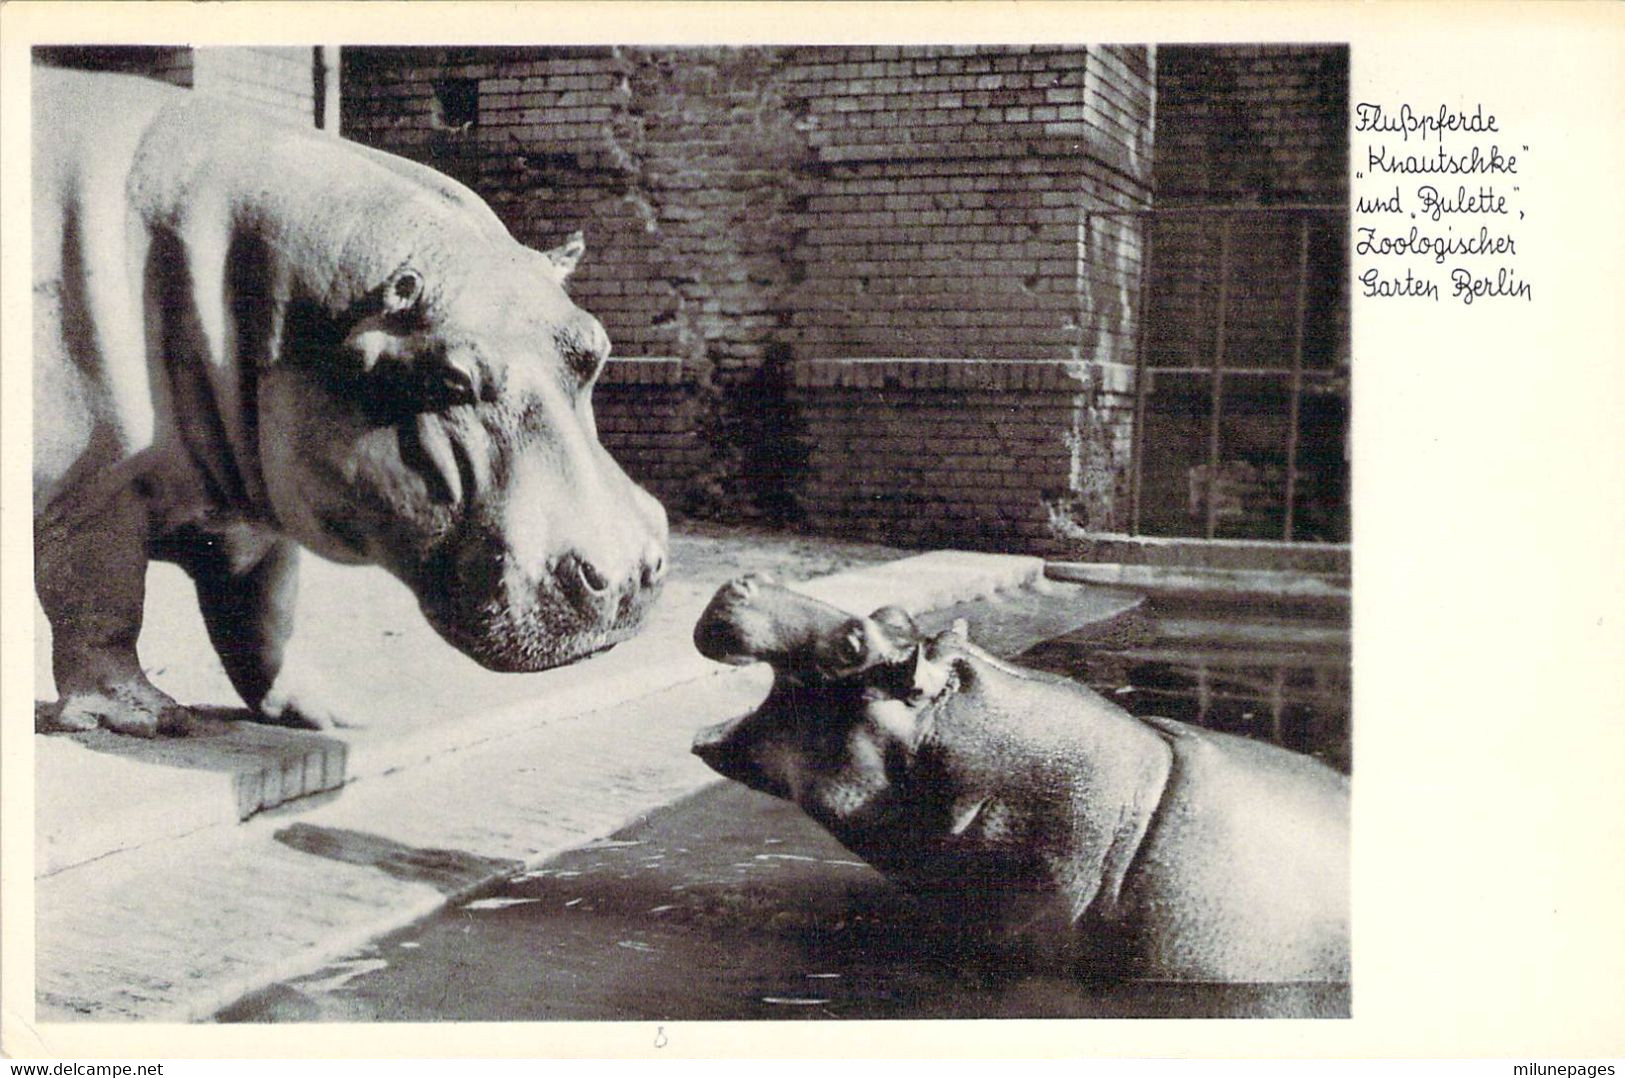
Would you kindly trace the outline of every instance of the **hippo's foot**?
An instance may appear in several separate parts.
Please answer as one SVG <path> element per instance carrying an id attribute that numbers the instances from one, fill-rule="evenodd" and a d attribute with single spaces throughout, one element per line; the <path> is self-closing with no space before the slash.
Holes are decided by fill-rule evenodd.
<path id="1" fill-rule="evenodd" d="M 284 691 L 274 687 L 249 715 L 250 721 L 289 728 L 318 731 L 353 727 L 357 724 L 340 720 L 332 710 L 313 701 L 313 695 L 297 691 Z"/>
<path id="2" fill-rule="evenodd" d="M 190 713 L 187 709 L 162 692 L 145 683 L 131 683 L 112 687 L 69 693 L 55 705 L 36 711 L 36 731 L 44 733 L 89 731 L 102 727 L 123 735 L 150 738 L 157 736 L 186 736 L 190 731 Z"/>

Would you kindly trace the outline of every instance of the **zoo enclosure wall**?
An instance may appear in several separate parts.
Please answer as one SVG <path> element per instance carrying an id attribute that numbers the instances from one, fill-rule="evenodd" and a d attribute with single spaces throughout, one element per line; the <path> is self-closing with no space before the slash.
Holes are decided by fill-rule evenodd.
<path id="1" fill-rule="evenodd" d="M 1173 381 L 1136 378 L 1136 365 L 1174 365 L 1195 341 L 1211 341 L 1219 273 L 1212 229 L 1145 228 L 1146 210 L 1183 204 L 1346 203 L 1346 49 L 1336 46 L 745 47 L 741 48 L 344 48 L 342 55 L 342 133 L 425 162 L 479 190 L 522 241 L 544 247 L 580 227 L 590 247 L 571 289 L 609 328 L 618 353 L 595 394 L 601 437 L 625 467 L 679 513 L 796 521 L 808 529 L 898 541 L 1067 554 L 1089 533 L 1129 531 L 1139 521 L 1165 533 L 1199 534 L 1222 499 L 1226 526 L 1249 528 L 1278 489 L 1234 480 L 1271 472 L 1248 462 L 1261 444 L 1246 425 L 1224 430 L 1227 456 L 1151 454 L 1158 478 L 1145 498 L 1146 439 L 1178 446 L 1168 420 L 1206 425 L 1189 400 L 1152 391 Z M 223 89 L 306 121 L 322 112 L 324 50 L 182 49 L 99 57 L 100 64 Z M 1296 260 L 1282 258 L 1276 286 L 1267 252 L 1248 277 L 1250 304 L 1229 316 L 1230 357 L 1266 354 L 1269 328 L 1291 323 L 1263 301 L 1290 293 Z M 1313 324 L 1346 343 L 1346 295 L 1315 296 Z M 1344 276 L 1335 251 L 1310 274 L 1315 281 Z"/>
<path id="2" fill-rule="evenodd" d="M 676 364 L 677 383 L 612 374 L 595 396 L 605 443 L 678 512 L 797 521 L 812 530 L 883 537 L 906 544 L 1034 549 L 1054 536 L 1051 514 L 1086 491 L 1107 518 L 1122 469 L 1102 431 L 1126 417 L 1126 401 L 1096 396 L 1092 368 L 1132 357 L 1134 250 L 1105 238 L 1093 257 L 1080 256 L 1078 223 L 1084 206 L 1143 206 L 1150 197 L 1150 50 L 1115 47 L 349 50 L 345 53 L 346 135 L 430 162 L 475 187 L 524 241 L 541 245 L 582 227 L 590 253 L 570 285 L 578 301 L 606 321 L 620 355 Z M 838 378 L 815 375 L 821 364 L 877 360 Z M 1035 380 L 1005 368 L 1053 367 Z"/>

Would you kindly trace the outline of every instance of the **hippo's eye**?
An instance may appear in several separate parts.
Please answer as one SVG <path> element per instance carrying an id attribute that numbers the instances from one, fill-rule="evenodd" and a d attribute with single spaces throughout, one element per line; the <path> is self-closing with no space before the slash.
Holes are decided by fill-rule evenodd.
<path id="1" fill-rule="evenodd" d="M 837 643 L 835 650 L 835 657 L 843 666 L 855 664 L 862 659 L 865 653 L 865 639 L 861 626 L 853 626 Z"/>
<path id="2" fill-rule="evenodd" d="M 439 367 L 432 378 L 433 384 L 428 396 L 438 408 L 453 407 L 476 403 L 477 395 L 470 373 L 460 368 L 453 366 Z"/>
<path id="3" fill-rule="evenodd" d="M 366 378 L 359 398 L 371 420 L 380 423 L 393 423 L 414 415 L 443 411 L 461 405 L 474 403 L 478 398 L 478 391 L 471 373 L 452 363 L 426 359 L 416 363 L 393 361 L 379 363 Z"/>
<path id="4" fill-rule="evenodd" d="M 471 374 L 457 365 L 437 362 L 423 364 L 411 380 L 415 384 L 404 412 L 409 413 L 437 412 L 477 402 L 478 394 Z"/>

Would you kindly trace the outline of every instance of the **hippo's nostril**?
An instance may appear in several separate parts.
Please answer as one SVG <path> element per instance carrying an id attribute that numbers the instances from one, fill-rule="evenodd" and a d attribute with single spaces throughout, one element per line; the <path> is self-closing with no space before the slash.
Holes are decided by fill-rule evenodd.
<path id="1" fill-rule="evenodd" d="M 597 599 L 609 590 L 610 584 L 600 569 L 586 559 L 572 553 L 560 559 L 555 565 L 554 574 L 559 586 L 568 594 L 579 599 Z"/>
<path id="2" fill-rule="evenodd" d="M 657 551 L 643 561 L 641 573 L 641 583 L 644 588 L 650 588 L 662 580 L 665 573 L 665 562 L 663 554 Z"/>
<path id="3" fill-rule="evenodd" d="M 577 558 L 576 562 L 581 581 L 589 592 L 600 593 L 608 589 L 609 582 L 597 568 L 589 561 Z"/>

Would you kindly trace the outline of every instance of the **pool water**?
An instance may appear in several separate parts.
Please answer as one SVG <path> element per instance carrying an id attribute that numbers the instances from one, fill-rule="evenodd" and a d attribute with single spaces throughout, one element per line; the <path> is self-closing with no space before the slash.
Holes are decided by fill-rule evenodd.
<path id="1" fill-rule="evenodd" d="M 1032 647 L 1014 659 L 1019 664 L 1076 678 L 1136 715 L 1157 715 L 1227 732 L 1263 739 L 1316 757 L 1347 774 L 1351 769 L 1351 689 L 1350 630 L 1346 611 L 1265 607 L 1250 602 L 1195 602 L 1157 598 L 1138 611 L 1144 618 L 1136 639 L 1103 642 L 1089 633 L 1064 635 Z"/>
<path id="2" fill-rule="evenodd" d="M 256 993 L 220 1013 L 219 1021 L 383 1021 L 876 1019 L 1112 1017 L 1345 1017 L 1351 1005 L 1348 985 L 1214 985 L 1087 982 L 1051 958 L 969 936 L 946 916 L 889 884 L 790 804 L 721 782 L 597 842 L 494 886 L 317 972 Z M 1065 625 L 1069 589 L 1052 587 L 1038 597 L 944 612 L 970 618 L 973 639 L 1024 664 L 1076 675 L 1127 707 L 1275 740 L 1348 766 L 1348 632 L 1337 618 L 1162 604 L 1106 627 Z"/>

